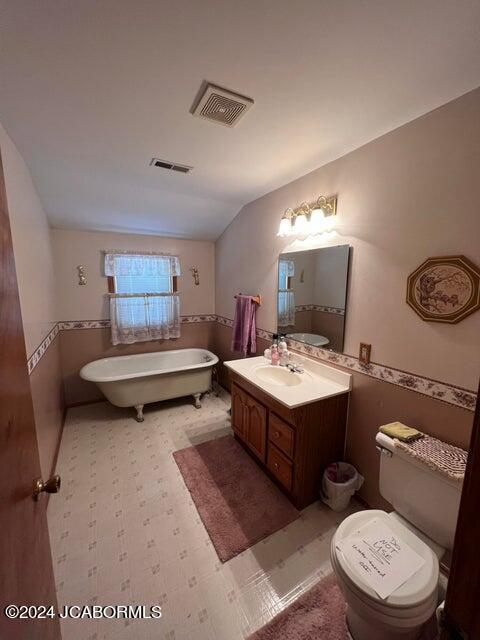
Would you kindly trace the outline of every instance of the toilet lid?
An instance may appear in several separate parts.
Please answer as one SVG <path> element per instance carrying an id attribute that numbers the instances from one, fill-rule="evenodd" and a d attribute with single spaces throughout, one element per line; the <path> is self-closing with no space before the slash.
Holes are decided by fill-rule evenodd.
<path id="1" fill-rule="evenodd" d="M 382 599 L 364 580 L 360 573 L 355 570 L 345 558 L 340 550 L 334 547 L 335 557 L 344 575 L 369 599 L 391 607 L 412 607 L 421 603 L 430 598 L 437 588 L 439 573 L 439 566 L 438 559 L 433 550 L 414 533 L 406 527 L 393 515 L 380 510 L 366 510 L 354 514 L 345 519 L 339 526 L 335 534 L 334 543 L 344 539 L 375 518 L 382 520 L 394 531 L 416 552 L 425 560 L 425 564 L 412 576 L 386 599 Z"/>

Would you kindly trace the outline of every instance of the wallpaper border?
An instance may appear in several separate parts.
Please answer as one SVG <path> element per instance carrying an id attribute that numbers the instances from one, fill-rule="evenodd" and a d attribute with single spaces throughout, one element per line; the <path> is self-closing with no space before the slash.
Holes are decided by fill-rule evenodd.
<path id="1" fill-rule="evenodd" d="M 310 311 L 315 311 L 333 314 L 340 315 L 345 315 L 345 310 L 340 308 L 311 304 L 306 305 L 299 305 L 295 307 L 295 312 Z"/>
<path id="2" fill-rule="evenodd" d="M 73 320 L 57 322 L 28 359 L 27 358 L 28 373 L 31 374 L 41 359 L 60 331 L 67 331 L 77 329 L 93 329 L 110 328 L 110 319 L 102 319 L 100 320 Z M 204 322 L 216 322 L 216 316 L 212 314 L 206 314 L 204 315 L 193 315 L 181 316 L 181 323 L 184 324 Z"/>
<path id="3" fill-rule="evenodd" d="M 357 357 L 338 353 L 289 339 L 288 343 L 290 348 L 307 356 L 336 365 L 403 388 L 469 411 L 475 411 L 477 395 L 475 391 L 449 384 L 388 366 L 375 363 L 362 364 Z M 226 317 L 217 316 L 217 323 L 227 327 L 232 327 L 234 322 Z M 267 340 L 272 338 L 273 333 L 262 329 L 257 329 L 257 336 Z"/>
<path id="4" fill-rule="evenodd" d="M 357 357 L 338 353 L 292 340 L 288 340 L 289 345 L 293 350 L 313 358 L 336 365 L 432 398 L 463 409 L 474 412 L 477 395 L 475 391 L 467 389 L 377 363 L 362 364 Z M 42 342 L 28 359 L 28 371 L 30 375 L 61 330 L 66 331 L 77 329 L 90 329 L 109 328 L 111 323 L 108 319 L 99 320 L 63 321 L 56 323 Z M 215 322 L 222 326 L 231 328 L 234 324 L 232 319 L 213 314 L 181 316 L 181 324 L 208 322 Z M 257 328 L 257 336 L 269 341 L 272 337 L 272 332 Z"/>

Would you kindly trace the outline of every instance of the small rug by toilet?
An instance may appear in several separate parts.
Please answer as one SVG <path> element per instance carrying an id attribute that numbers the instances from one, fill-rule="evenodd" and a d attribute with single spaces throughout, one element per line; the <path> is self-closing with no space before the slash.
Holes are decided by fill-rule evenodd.
<path id="1" fill-rule="evenodd" d="M 221 561 L 225 562 L 298 518 L 299 512 L 270 480 L 231 435 L 174 452 L 173 455 L 198 511 Z"/>
<path id="2" fill-rule="evenodd" d="M 349 636 L 347 629 L 345 616 L 346 605 L 333 573 L 323 579 L 289 606 L 266 625 L 250 636 L 249 640 L 347 640 Z"/>

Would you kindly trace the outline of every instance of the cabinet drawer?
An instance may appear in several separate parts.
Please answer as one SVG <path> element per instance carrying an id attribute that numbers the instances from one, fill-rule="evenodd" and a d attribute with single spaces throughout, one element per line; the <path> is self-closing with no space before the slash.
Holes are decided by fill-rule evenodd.
<path id="1" fill-rule="evenodd" d="M 268 435 L 269 441 L 273 443 L 288 456 L 293 459 L 294 449 L 294 444 L 295 434 L 294 430 L 274 414 L 270 412 L 269 415 L 269 422 Z"/>
<path id="2" fill-rule="evenodd" d="M 287 490 L 291 491 L 293 483 L 293 463 L 273 445 L 269 442 L 268 446 L 267 467 L 271 472 Z"/>

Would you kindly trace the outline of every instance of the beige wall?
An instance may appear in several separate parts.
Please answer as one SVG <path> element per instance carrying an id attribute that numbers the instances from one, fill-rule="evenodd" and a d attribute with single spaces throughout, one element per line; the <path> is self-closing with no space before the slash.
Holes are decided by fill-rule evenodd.
<path id="1" fill-rule="evenodd" d="M 275 287 L 278 255 L 290 241 L 276 237 L 280 217 L 285 209 L 316 198 L 320 194 L 338 194 L 338 237 L 323 244 L 349 244 L 353 247 L 344 351 L 357 356 L 360 341 L 372 344 L 372 359 L 376 362 L 471 389 L 476 389 L 480 368 L 480 311 L 455 326 L 423 322 L 405 302 L 407 276 L 428 256 L 464 254 L 480 266 L 480 217 L 478 213 L 480 186 L 478 171 L 480 164 L 480 93 L 478 89 L 245 206 L 216 243 L 216 308 L 218 314 L 232 319 L 234 293 L 263 294 L 263 303 L 257 315 L 258 326 L 269 331 L 275 328 Z"/>
<path id="2" fill-rule="evenodd" d="M 3 127 L 0 124 L 0 147 L 2 155 L 16 268 L 27 354 L 29 357 L 56 323 L 55 307 L 55 293 L 53 275 L 53 265 L 49 226 L 27 166 Z"/>
<path id="3" fill-rule="evenodd" d="M 213 314 L 215 306 L 214 269 L 214 243 L 206 241 L 195 241 L 154 236 L 98 232 L 90 232 L 53 229 L 52 234 L 55 261 L 56 283 L 58 305 L 57 314 L 59 320 L 93 320 L 109 318 L 108 301 L 105 295 L 107 291 L 107 280 L 103 273 L 103 258 L 102 251 L 111 249 L 149 251 L 163 251 L 180 256 L 182 274 L 179 279 L 179 289 L 181 304 L 181 315 L 204 314 Z M 87 286 L 79 286 L 77 269 L 80 264 L 86 266 Z M 195 287 L 189 267 L 194 266 L 199 269 L 200 285 Z"/>
<path id="4" fill-rule="evenodd" d="M 57 296 L 57 312 L 59 320 L 95 320 L 109 318 L 107 291 L 107 279 L 103 274 L 103 251 L 112 249 L 148 251 L 159 251 L 179 255 L 182 273 L 178 281 L 181 309 L 181 315 L 209 315 L 215 313 L 214 266 L 214 243 L 205 241 L 194 241 L 153 236 L 97 232 L 74 231 L 54 229 L 52 233 L 55 261 Z M 210 348 L 213 323 L 181 324 L 181 336 L 178 340 L 160 341 L 112 346 L 110 338 L 110 329 L 86 329 L 61 331 L 62 374 L 67 406 L 78 403 L 91 401 L 102 397 L 96 386 L 81 380 L 78 373 L 82 366 L 90 361 L 104 357 L 161 350 L 194 347 Z M 79 263 L 86 267 L 87 286 L 79 286 L 77 269 Z M 192 265 L 199 269 L 200 284 L 196 287 L 189 269 Z"/>
<path id="5" fill-rule="evenodd" d="M 312 303 L 321 306 L 333 307 L 339 309 L 345 309 L 346 277 L 346 264 L 348 264 L 348 251 L 345 246 L 331 247 L 326 251 L 319 251 L 316 255 Z"/>
<path id="6" fill-rule="evenodd" d="M 65 404 L 64 399 L 64 391 L 60 355 L 60 336 L 57 336 L 31 374 L 30 379 L 31 391 L 34 409 L 41 468 L 44 478 L 48 478 L 55 470 L 56 458 L 60 442 L 63 425 Z"/>
<path id="7" fill-rule="evenodd" d="M 233 295 L 238 291 L 263 295 L 263 303 L 257 313 L 257 326 L 274 331 L 276 320 L 275 292 L 278 254 L 285 250 L 288 240 L 275 237 L 280 218 L 285 209 L 316 198 L 320 194 L 338 194 L 338 236 L 323 245 L 351 244 L 352 250 L 344 351 L 357 356 L 360 341 L 372 343 L 372 359 L 376 362 L 476 391 L 480 369 L 480 311 L 455 326 L 423 322 L 405 303 L 407 277 L 427 256 L 464 254 L 480 266 L 480 218 L 478 214 L 480 150 L 480 93 L 479 89 L 245 206 L 216 243 L 216 307 L 218 315 L 233 318 Z M 379 459 L 374 444 L 374 435 L 381 424 L 398 420 L 468 449 L 473 413 L 360 373 L 354 373 L 347 430 L 346 456 L 366 478 L 360 494 L 372 506 L 385 507 L 378 488 Z M 216 353 L 224 360 L 230 358 L 230 328 L 218 326 L 215 341 Z M 268 344 L 259 340 L 259 352 Z M 222 380 L 226 380 L 225 369 L 221 367 Z"/>
<path id="8" fill-rule="evenodd" d="M 48 222 L 26 165 L 9 136 L 0 125 L 0 147 L 2 155 L 18 285 L 27 355 L 31 356 L 56 323 L 53 261 Z M 63 400 L 61 376 L 59 338 L 57 337 L 32 373 L 30 381 L 41 467 L 44 478 L 48 478 L 53 470 L 63 423 Z"/>

